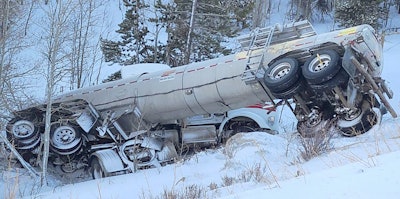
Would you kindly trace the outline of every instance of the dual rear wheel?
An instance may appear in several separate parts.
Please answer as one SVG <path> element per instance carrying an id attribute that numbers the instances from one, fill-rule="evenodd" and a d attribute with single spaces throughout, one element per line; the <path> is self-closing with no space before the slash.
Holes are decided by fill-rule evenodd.
<path id="1" fill-rule="evenodd" d="M 31 150 L 35 148 L 39 145 L 40 141 L 40 126 L 39 126 L 34 123 L 34 119 L 32 117 L 26 118 L 17 117 L 13 119 L 7 124 L 7 137 L 10 142 L 14 144 L 17 149 L 22 150 Z"/>
<path id="2" fill-rule="evenodd" d="M 264 76 L 264 82 L 271 92 L 276 98 L 287 99 L 293 97 L 297 93 L 301 91 L 305 87 L 303 78 L 301 77 L 299 64 L 297 60 L 293 58 L 284 58 L 277 61 L 266 70 Z"/>
<path id="3" fill-rule="evenodd" d="M 65 124 L 53 124 L 51 129 L 50 142 L 51 149 L 55 152 L 60 155 L 70 155 L 78 152 L 82 145 L 83 140 L 81 134 L 80 129 L 69 123 Z"/>
<path id="4" fill-rule="evenodd" d="M 378 123 L 380 119 L 379 114 L 374 111 L 371 106 L 369 102 L 365 100 L 361 107 L 361 108 L 358 109 L 354 111 L 350 111 L 347 113 L 341 116 L 340 117 L 337 123 L 338 129 L 339 129 L 341 134 L 347 137 L 351 137 L 359 135 L 364 133 L 371 129 L 374 125 Z"/>
<path id="5" fill-rule="evenodd" d="M 337 132 L 346 137 L 352 137 L 363 134 L 370 130 L 373 126 L 379 122 L 380 118 L 380 114 L 374 111 L 371 107 L 368 101 L 364 101 L 364 105 L 354 111 L 349 111 L 348 113 L 338 116 L 337 120 L 336 125 Z M 324 134 L 329 133 L 333 124 L 335 124 L 332 121 L 323 117 L 319 117 L 315 119 L 310 119 L 303 121 L 298 121 L 297 128 L 299 133 L 302 137 L 309 138 L 315 137 L 319 134 Z"/>
<path id="6" fill-rule="evenodd" d="M 346 83 L 349 77 L 344 69 L 342 69 L 341 64 L 340 55 L 334 50 L 329 49 L 325 50 L 321 50 L 310 57 L 304 64 L 302 68 L 299 65 L 298 61 L 294 58 L 283 58 L 276 61 L 276 62 L 266 69 L 264 76 L 264 82 L 265 84 L 276 98 L 280 98 L 285 99 L 293 97 L 297 93 L 301 92 L 308 85 L 314 90 L 319 91 L 323 91 L 332 89 L 336 86 Z"/>

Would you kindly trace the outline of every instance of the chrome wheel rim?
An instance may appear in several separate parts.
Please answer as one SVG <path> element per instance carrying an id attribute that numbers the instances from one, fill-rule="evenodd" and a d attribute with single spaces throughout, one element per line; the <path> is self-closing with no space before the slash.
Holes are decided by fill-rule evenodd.
<path id="1" fill-rule="evenodd" d="M 351 121 L 357 118 L 361 115 L 362 111 L 359 109 L 357 109 L 357 110 L 351 113 L 347 114 L 346 113 L 343 119 L 347 121 Z"/>
<path id="2" fill-rule="evenodd" d="M 270 79 L 276 80 L 281 79 L 287 75 L 288 75 L 292 67 L 289 63 L 285 62 L 283 63 L 281 63 L 274 67 L 269 74 L 269 76 L 272 78 Z"/>
<path id="3" fill-rule="evenodd" d="M 56 152 L 62 155 L 69 155 L 74 153 L 78 151 L 80 148 L 82 144 L 82 139 L 79 132 L 76 131 L 73 127 L 67 126 L 61 126 L 57 128 L 56 128 L 52 134 L 51 139 L 51 145 Z"/>
<path id="4" fill-rule="evenodd" d="M 14 137 L 21 139 L 29 137 L 35 132 L 35 127 L 33 123 L 27 120 L 19 120 L 13 125 L 11 130 Z"/>
<path id="5" fill-rule="evenodd" d="M 321 55 L 317 55 L 317 57 L 313 59 L 309 65 L 309 71 L 316 73 L 321 71 L 325 69 L 330 63 L 331 61 L 331 57 L 329 55 L 325 54 Z"/>

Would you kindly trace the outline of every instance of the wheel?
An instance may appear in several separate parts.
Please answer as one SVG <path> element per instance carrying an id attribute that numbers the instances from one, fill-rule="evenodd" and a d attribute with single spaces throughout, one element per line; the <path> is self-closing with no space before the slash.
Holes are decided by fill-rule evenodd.
<path id="1" fill-rule="evenodd" d="M 325 82 L 333 78 L 339 71 L 341 67 L 339 54 L 335 50 L 330 49 L 326 50 L 322 50 L 318 52 L 309 58 L 305 63 L 302 69 L 302 74 L 307 80 L 310 84 L 320 84 Z"/>
<path id="2" fill-rule="evenodd" d="M 14 123 L 13 121 L 11 125 L 9 128 L 10 128 L 10 132 L 13 136 L 14 138 L 22 140 L 24 139 L 28 139 L 34 137 L 38 130 L 33 123 L 33 122 L 26 120 L 24 120 L 16 119 Z"/>
<path id="3" fill-rule="evenodd" d="M 14 143 L 17 149 L 22 149 L 26 150 L 35 148 L 39 144 L 40 140 L 40 136 L 39 127 L 32 122 L 33 120 L 29 119 L 15 118 L 14 119 L 10 121 L 7 125 L 6 130 L 7 128 L 7 137 L 9 141 Z"/>
<path id="4" fill-rule="evenodd" d="M 331 125 L 330 121 L 331 120 L 327 118 L 327 113 L 322 113 L 317 109 L 312 109 L 312 113 L 308 114 L 307 118 L 309 119 L 302 121 L 298 121 L 297 126 L 298 133 L 303 137 L 306 138 L 310 138 L 315 137 L 321 134 L 325 135 L 328 130 L 329 130 Z"/>
<path id="5" fill-rule="evenodd" d="M 90 165 L 91 165 L 91 172 L 93 179 L 98 179 L 106 177 L 110 176 L 109 175 L 108 173 L 104 171 L 104 170 L 100 164 L 98 158 L 93 158 Z"/>
<path id="6" fill-rule="evenodd" d="M 273 92 L 278 92 L 286 90 L 293 86 L 295 82 L 296 83 L 300 76 L 299 71 L 298 61 L 296 59 L 292 58 L 284 58 L 277 61 L 266 70 L 264 76 L 264 82 L 267 87 Z"/>
<path id="7" fill-rule="evenodd" d="M 287 99 L 291 98 L 296 94 L 302 91 L 306 88 L 304 81 L 302 78 L 299 78 L 297 82 L 291 87 L 285 90 L 278 92 L 271 91 L 273 96 L 278 99 Z"/>
<path id="8" fill-rule="evenodd" d="M 312 138 L 317 136 L 321 134 L 321 135 L 324 134 L 324 136 L 329 129 L 329 121 L 327 120 L 323 120 L 320 118 L 317 120 L 313 120 L 299 121 L 297 124 L 297 128 L 298 132 L 302 137 L 307 138 Z"/>
<path id="9" fill-rule="evenodd" d="M 32 150 L 39 146 L 41 138 L 40 139 L 40 135 L 38 132 L 37 136 L 31 138 L 26 140 L 20 140 L 16 141 L 17 145 L 17 147 L 16 148 L 20 150 Z"/>
<path id="10" fill-rule="evenodd" d="M 333 89 L 334 87 L 347 84 L 347 83 L 349 80 L 349 76 L 347 72 L 343 69 L 341 69 L 333 78 L 323 83 L 319 84 L 310 84 L 310 86 L 314 91 L 319 92 L 329 91 Z"/>
<path id="11" fill-rule="evenodd" d="M 257 123 L 253 121 L 234 121 L 229 125 L 227 130 L 233 130 L 233 132 L 234 134 L 242 132 L 252 132 L 256 131 L 259 127 Z"/>
<path id="12" fill-rule="evenodd" d="M 76 171 L 77 169 L 77 163 L 75 162 L 67 162 L 69 163 L 65 163 L 61 165 L 61 170 L 66 173 L 72 173 Z"/>
<path id="13" fill-rule="evenodd" d="M 50 138 L 50 143 L 52 150 L 61 155 L 70 155 L 77 152 L 81 147 L 82 145 L 82 140 L 81 133 L 73 127 L 69 125 L 61 125 L 57 124 L 52 126 L 52 128 Z"/>
<path id="14" fill-rule="evenodd" d="M 222 136 L 222 142 L 224 142 L 231 137 L 236 134 L 239 133 L 253 132 L 258 130 L 259 129 L 260 129 L 259 125 L 254 121 L 250 119 L 243 117 L 239 117 L 237 118 L 232 118 L 226 126 L 224 126 L 224 132 Z"/>
<path id="15" fill-rule="evenodd" d="M 346 136 L 347 137 L 351 137 L 359 135 L 364 133 L 371 129 L 378 121 L 376 113 L 372 110 L 368 102 L 364 102 L 363 106 L 359 109 L 343 116 L 339 119 L 337 125 L 342 135 Z"/>

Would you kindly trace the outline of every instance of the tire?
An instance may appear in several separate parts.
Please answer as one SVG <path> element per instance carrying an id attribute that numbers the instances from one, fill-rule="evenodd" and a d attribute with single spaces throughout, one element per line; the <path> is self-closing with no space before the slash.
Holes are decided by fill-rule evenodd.
<path id="1" fill-rule="evenodd" d="M 378 123 L 377 115 L 376 114 L 370 107 L 370 105 L 364 105 L 366 104 L 365 102 L 362 108 L 361 113 L 353 118 L 349 119 L 350 118 L 341 117 L 343 118 L 339 119 L 337 125 L 342 135 L 348 137 L 352 137 L 363 134 L 370 130 L 374 125 Z"/>
<path id="2" fill-rule="evenodd" d="M 82 136 L 80 131 L 69 124 L 66 125 L 54 124 L 51 129 L 50 138 L 50 143 L 51 149 L 55 152 L 60 155 L 70 155 L 75 153 L 78 152 L 82 145 Z"/>
<path id="3" fill-rule="evenodd" d="M 293 58 L 284 58 L 278 60 L 273 64 L 265 71 L 264 78 L 264 82 L 267 87 L 273 92 L 280 92 L 288 89 L 292 87 L 298 80 L 300 76 L 299 68 L 300 70 L 300 68 L 297 60 Z"/>
<path id="4" fill-rule="evenodd" d="M 15 140 L 17 150 L 26 150 L 30 151 L 38 146 L 39 146 L 41 138 L 40 139 L 40 134 L 36 134 L 38 135 L 35 137 L 33 137 L 27 140 Z"/>
<path id="5" fill-rule="evenodd" d="M 9 122 L 6 127 L 7 137 L 10 142 L 14 143 L 17 149 L 27 150 L 35 148 L 39 144 L 40 140 L 40 129 L 38 125 L 34 124 L 33 119 L 29 118 L 27 119 L 19 118 L 15 118 Z"/>
<path id="6" fill-rule="evenodd" d="M 93 179 L 97 179 L 104 178 L 110 176 L 107 172 L 106 173 L 100 164 L 99 161 L 97 157 L 96 157 L 94 158 L 93 158 L 90 164 L 91 166 L 90 170 L 92 175 Z"/>
<path id="7" fill-rule="evenodd" d="M 250 119 L 245 118 L 244 120 L 238 119 L 240 120 L 235 121 L 235 119 L 234 119 L 227 125 L 227 129 L 225 130 L 231 130 L 235 133 L 233 134 L 244 132 L 253 132 L 260 128 L 258 124 L 254 121 Z"/>
<path id="8" fill-rule="evenodd" d="M 329 91 L 333 89 L 334 87 L 347 84 L 349 77 L 348 73 L 343 69 L 341 69 L 333 78 L 328 81 L 325 82 L 320 84 L 310 84 L 310 86 L 314 91 L 319 92 Z"/>
<path id="9" fill-rule="evenodd" d="M 280 99 L 287 99 L 291 98 L 296 94 L 302 91 L 306 88 L 306 86 L 303 79 L 301 78 L 296 82 L 295 83 L 291 88 L 289 88 L 286 90 L 278 92 L 271 91 L 272 94 L 275 98 Z"/>
<path id="10" fill-rule="evenodd" d="M 239 133 L 245 133 L 252 132 L 256 131 L 260 129 L 260 126 L 253 120 L 249 118 L 241 117 L 237 118 L 231 118 L 229 122 L 225 124 L 224 129 L 223 127 L 223 132 L 219 137 L 219 141 L 220 143 L 224 143 L 231 137 Z"/>
<path id="11" fill-rule="evenodd" d="M 310 84 L 320 84 L 328 81 L 332 79 L 339 71 L 341 67 L 340 56 L 336 51 L 331 49 L 323 50 L 316 53 L 307 60 L 304 65 L 302 69 L 302 74 L 307 80 Z"/>
<path id="12" fill-rule="evenodd" d="M 297 130 L 301 137 L 306 138 L 311 138 L 316 137 L 319 135 L 324 135 L 329 131 L 329 127 L 327 128 L 329 121 L 327 120 L 322 120 L 322 119 L 317 122 L 313 123 L 312 123 L 308 121 L 299 121 L 297 124 Z"/>

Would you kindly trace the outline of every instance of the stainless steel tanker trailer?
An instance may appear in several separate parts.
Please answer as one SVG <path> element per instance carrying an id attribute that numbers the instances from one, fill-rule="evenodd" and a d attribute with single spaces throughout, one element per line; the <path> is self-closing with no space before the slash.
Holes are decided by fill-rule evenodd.
<path id="1" fill-rule="evenodd" d="M 158 166 L 177 157 L 177 148 L 186 143 L 218 143 L 230 137 L 234 129 L 225 128 L 219 129 L 209 126 L 188 129 L 182 121 L 186 117 L 203 114 L 220 113 L 254 104 L 268 102 L 279 106 L 279 101 L 294 101 L 295 107 L 290 106 L 298 121 L 298 130 L 301 135 L 308 137 L 313 136 L 326 128 L 333 126 L 345 136 L 354 136 L 364 133 L 378 123 L 381 112 L 372 110 L 376 107 L 384 113 L 388 111 L 394 117 L 398 117 L 386 98 L 392 98 L 393 94 L 380 75 L 383 67 L 381 46 L 373 30 L 368 24 L 318 35 L 306 20 L 282 26 L 277 25 L 265 28 L 261 28 L 239 38 L 242 49 L 239 53 L 173 68 L 148 71 L 119 80 L 72 91 L 57 97 L 52 105 L 52 112 L 50 140 L 50 162 L 55 165 L 60 165 L 64 172 L 73 172 L 76 168 L 90 167 L 94 177 L 100 177 L 135 171 L 137 169 Z M 40 151 L 39 146 L 44 127 L 44 117 L 46 105 L 39 105 L 14 112 L 15 117 L 7 124 L 7 138 L 14 144 L 16 149 L 29 161 L 35 160 Z"/>

